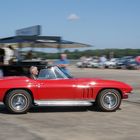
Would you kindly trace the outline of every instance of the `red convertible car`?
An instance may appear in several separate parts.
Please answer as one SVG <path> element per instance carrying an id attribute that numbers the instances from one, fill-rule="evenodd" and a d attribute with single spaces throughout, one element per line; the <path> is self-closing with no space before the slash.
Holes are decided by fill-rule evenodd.
<path id="1" fill-rule="evenodd" d="M 132 92 L 132 87 L 122 82 L 115 81 L 111 80 L 105 80 L 97 78 L 74 78 L 63 72 L 56 66 L 55 66 L 40 70 L 39 74 L 38 79 L 31 79 L 27 77 L 20 76 L 6 77 L 0 79 L 0 102 L 3 102 L 8 110 L 12 113 L 20 114 L 23 113 L 27 113 L 29 109 L 33 106 L 88 106 L 92 106 L 94 102 L 95 104 L 101 111 L 105 111 L 109 112 L 117 110 L 120 106 L 122 98 L 123 99 L 124 99 L 128 98 L 128 94 Z"/>

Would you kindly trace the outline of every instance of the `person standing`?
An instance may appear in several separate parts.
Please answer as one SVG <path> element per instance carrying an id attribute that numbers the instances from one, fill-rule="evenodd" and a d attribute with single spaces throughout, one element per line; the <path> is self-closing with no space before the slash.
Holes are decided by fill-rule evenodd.
<path id="1" fill-rule="evenodd" d="M 65 53 L 61 54 L 60 53 L 60 58 L 56 63 L 56 64 L 64 73 L 69 74 L 68 65 L 69 67 L 69 60 L 67 58 L 67 54 L 63 54 Z"/>
<path id="2" fill-rule="evenodd" d="M 4 60 L 5 52 L 3 48 L 0 48 L 0 65 L 3 65 L 4 64 Z"/>
<path id="3" fill-rule="evenodd" d="M 105 68 L 105 63 L 107 60 L 106 56 L 104 55 L 100 57 L 99 60 L 101 68 Z"/>
<path id="4" fill-rule="evenodd" d="M 4 59 L 5 53 L 4 49 L 0 48 L 0 66 L 4 64 Z M 4 69 L 0 68 L 0 78 L 4 76 L 3 70 Z"/>
<path id="5" fill-rule="evenodd" d="M 14 50 L 11 45 L 7 45 L 9 46 L 5 48 L 5 53 L 4 60 L 4 64 L 7 64 L 5 65 L 9 64 L 10 60 L 14 57 Z"/>

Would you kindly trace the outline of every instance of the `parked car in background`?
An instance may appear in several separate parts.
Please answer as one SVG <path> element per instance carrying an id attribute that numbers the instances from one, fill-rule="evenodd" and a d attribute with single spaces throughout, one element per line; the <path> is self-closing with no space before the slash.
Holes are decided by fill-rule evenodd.
<path id="1" fill-rule="evenodd" d="M 116 64 L 116 68 L 119 69 L 126 69 L 127 66 L 126 66 L 129 60 L 135 57 L 133 56 L 125 56 L 119 59 L 118 60 Z"/>
<path id="2" fill-rule="evenodd" d="M 79 62 L 76 63 L 76 66 L 80 68 L 86 68 L 90 67 L 90 62 L 93 60 L 92 57 L 87 57 L 89 58 L 85 57 L 83 58 L 81 58 Z"/>
<path id="3" fill-rule="evenodd" d="M 98 59 L 94 59 L 92 60 L 87 63 L 87 67 L 90 68 L 99 68 L 100 67 L 99 60 Z"/>
<path id="4" fill-rule="evenodd" d="M 135 58 L 131 59 L 127 62 L 126 67 L 128 69 L 137 69 L 135 70 L 140 69 L 140 63 L 137 62 Z"/>
<path id="5" fill-rule="evenodd" d="M 80 68 L 84 67 L 83 62 L 79 61 L 81 62 L 77 62 L 76 65 L 76 66 Z"/>
<path id="6" fill-rule="evenodd" d="M 116 68 L 116 64 L 118 60 L 118 58 L 113 58 L 105 62 L 105 67 L 108 68 Z"/>

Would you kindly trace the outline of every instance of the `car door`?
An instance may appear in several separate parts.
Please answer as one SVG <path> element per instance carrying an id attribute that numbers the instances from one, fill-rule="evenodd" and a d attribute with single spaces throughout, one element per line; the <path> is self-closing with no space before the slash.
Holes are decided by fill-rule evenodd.
<path id="1" fill-rule="evenodd" d="M 37 80 L 38 82 L 38 95 L 41 101 L 42 100 L 69 100 L 74 99 L 75 95 L 76 93 L 77 95 L 77 87 L 73 85 L 75 85 L 75 80 L 71 79 L 49 79 L 47 80 Z"/>

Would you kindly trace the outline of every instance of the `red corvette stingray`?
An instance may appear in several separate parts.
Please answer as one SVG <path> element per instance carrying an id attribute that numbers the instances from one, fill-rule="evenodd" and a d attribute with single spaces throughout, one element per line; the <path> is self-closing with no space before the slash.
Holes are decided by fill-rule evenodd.
<path id="1" fill-rule="evenodd" d="M 53 67 L 42 69 L 39 74 L 38 79 L 34 80 L 26 77 L 7 77 L 0 79 L 0 101 L 4 103 L 8 110 L 13 113 L 19 114 L 28 112 L 31 106 L 35 105 L 40 106 L 91 106 L 95 102 L 96 106 L 102 111 L 106 111 L 109 112 L 114 111 L 118 109 L 121 103 L 121 99 L 123 99 L 128 98 L 128 94 L 132 92 L 132 87 L 122 82 L 114 81 L 110 80 L 106 80 L 94 78 L 74 78 L 62 72 L 58 67 L 54 66 Z"/>

